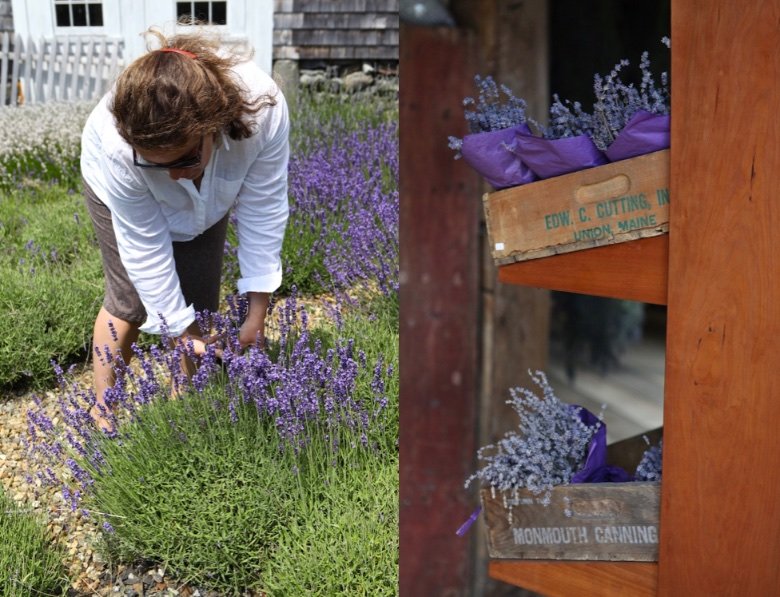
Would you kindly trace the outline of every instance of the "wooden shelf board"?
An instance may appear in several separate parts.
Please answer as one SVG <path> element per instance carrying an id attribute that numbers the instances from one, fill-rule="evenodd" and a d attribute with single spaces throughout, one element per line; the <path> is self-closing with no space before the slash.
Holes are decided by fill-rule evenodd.
<path id="1" fill-rule="evenodd" d="M 489 576 L 497 580 L 540 593 L 548 597 L 569 597 L 577 595 L 587 595 L 591 597 L 634 597 L 655 596 L 658 582 L 658 564 L 645 562 L 615 562 L 575 561 L 491 560 L 489 564 Z"/>
<path id="2" fill-rule="evenodd" d="M 669 234 L 657 236 L 509 264 L 499 267 L 499 282 L 535 287 L 665 305 L 667 300 Z"/>

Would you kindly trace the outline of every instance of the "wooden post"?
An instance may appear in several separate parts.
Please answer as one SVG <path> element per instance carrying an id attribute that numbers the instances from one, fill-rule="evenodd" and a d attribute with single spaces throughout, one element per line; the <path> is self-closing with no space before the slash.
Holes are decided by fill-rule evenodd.
<path id="1" fill-rule="evenodd" d="M 549 320 L 550 304 L 548 291 L 499 283 L 497 269 L 492 260 L 483 223 L 480 251 L 482 256 L 481 335 L 482 358 L 478 421 L 478 446 L 493 443 L 509 430 L 518 427 L 516 413 L 505 403 L 509 396 L 509 388 L 529 384 L 527 369 L 545 369 L 549 347 Z M 454 0 L 451 4 L 459 23 L 474 30 L 477 41 L 475 51 L 480 63 L 476 70 L 462 73 L 470 85 L 467 95 L 475 95 L 473 75 L 492 75 L 498 82 L 506 84 L 515 94 L 528 102 L 529 113 L 536 119 L 544 119 L 549 104 L 548 89 L 548 0 L 530 0 L 526 2 L 506 2 L 502 0 Z M 488 558 L 484 524 L 481 519 L 472 531 L 476 536 L 473 594 L 490 595 L 505 592 L 506 586 L 488 578 Z M 483 183 L 482 191 L 492 190 Z"/>
<path id="2" fill-rule="evenodd" d="M 401 127 L 401 310 L 401 387 L 400 594 L 405 595 L 466 595 L 471 581 L 471 550 L 475 535 L 459 538 L 454 532 L 478 504 L 462 486 L 471 471 L 475 452 L 478 358 L 480 189 L 478 175 L 453 159 L 453 153 L 447 149 L 447 135 L 463 136 L 465 127 L 460 100 L 468 93 L 468 81 L 462 74 L 473 70 L 470 37 L 454 29 L 429 29 L 403 25 L 400 60 L 403 79 L 400 101 Z"/>
<path id="3" fill-rule="evenodd" d="M 780 120 L 776 117 L 780 98 L 780 2 L 738 3 L 727 0 L 672 0 L 672 104 L 670 245 L 663 485 L 662 489 L 659 593 L 665 595 L 780 595 L 780 516 L 776 510 L 780 499 L 780 270 L 778 247 L 780 220 L 777 193 L 780 183 Z"/>

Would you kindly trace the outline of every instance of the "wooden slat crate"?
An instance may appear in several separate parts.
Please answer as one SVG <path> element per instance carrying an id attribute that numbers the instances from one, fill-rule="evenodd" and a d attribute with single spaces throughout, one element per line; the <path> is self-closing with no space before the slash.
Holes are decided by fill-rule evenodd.
<path id="1" fill-rule="evenodd" d="M 483 198 L 489 241 L 495 264 L 501 265 L 663 234 L 668 231 L 669 211 L 669 149 L 642 156 L 487 194 Z"/>
<path id="2" fill-rule="evenodd" d="M 488 549 L 491 559 L 510 559 L 602 560 L 611 561 L 658 561 L 660 483 L 632 482 L 626 483 L 574 484 L 552 488 L 550 505 L 545 506 L 539 503 L 539 497 L 526 490 L 503 492 L 484 489 L 480 492 L 487 529 Z M 611 445 L 609 453 L 621 455 L 608 461 L 624 466 L 629 472 L 634 470 L 646 446 L 640 436 Z M 655 442 L 660 435 L 660 430 L 646 434 Z"/>

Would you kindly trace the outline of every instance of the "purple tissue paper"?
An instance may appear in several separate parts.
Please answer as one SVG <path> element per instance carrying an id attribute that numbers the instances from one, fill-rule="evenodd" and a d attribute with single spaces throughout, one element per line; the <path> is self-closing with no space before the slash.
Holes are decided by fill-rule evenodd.
<path id="1" fill-rule="evenodd" d="M 665 149 L 670 146 L 670 115 L 654 114 L 641 110 L 636 112 L 606 151 L 606 155 L 610 161 L 614 162 Z"/>
<path id="2" fill-rule="evenodd" d="M 532 182 L 537 179 L 533 172 L 515 155 L 508 150 L 506 146 L 513 144 L 517 132 L 530 132 L 527 126 L 523 124 L 510 128 L 487 132 L 471 134 L 464 137 L 461 151 L 461 155 L 468 164 L 488 181 L 497 190 Z"/>

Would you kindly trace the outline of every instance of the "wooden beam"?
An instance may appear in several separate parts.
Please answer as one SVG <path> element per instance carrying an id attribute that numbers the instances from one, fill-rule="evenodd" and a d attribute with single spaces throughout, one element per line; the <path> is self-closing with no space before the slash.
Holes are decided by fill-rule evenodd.
<path id="1" fill-rule="evenodd" d="M 776 509 L 780 499 L 780 375 L 780 263 L 778 256 L 780 165 L 780 84 L 780 2 L 739 3 L 728 0 L 672 0 L 672 140 L 669 286 L 664 449 L 659 587 L 661 595 L 780 595 L 780 517 Z"/>
<path id="2" fill-rule="evenodd" d="M 527 285 L 535 287 L 657 304 L 666 305 L 669 239 L 667 234 L 618 244 L 599 247 L 506 265 L 499 268 L 499 280 L 506 283 Z"/>
<path id="3" fill-rule="evenodd" d="M 400 414 L 401 485 L 400 496 L 400 593 L 404 595 L 462 595 L 471 582 L 470 556 L 476 534 L 459 539 L 454 532 L 474 509 L 477 501 L 462 486 L 474 469 L 478 367 L 480 187 L 478 175 L 455 160 L 446 147 L 447 135 L 462 135 L 465 129 L 461 101 L 470 91 L 471 81 L 462 73 L 473 71 L 470 37 L 458 30 L 422 28 L 402 25 L 401 66 L 404 78 L 400 100 L 401 126 L 401 289 L 401 386 L 402 404 Z"/>
<path id="4" fill-rule="evenodd" d="M 540 593 L 548 597 L 568 597 L 581 595 L 591 597 L 648 597 L 656 595 L 658 565 L 654 563 L 620 562 L 597 562 L 494 560 L 489 564 L 490 577 Z"/>

